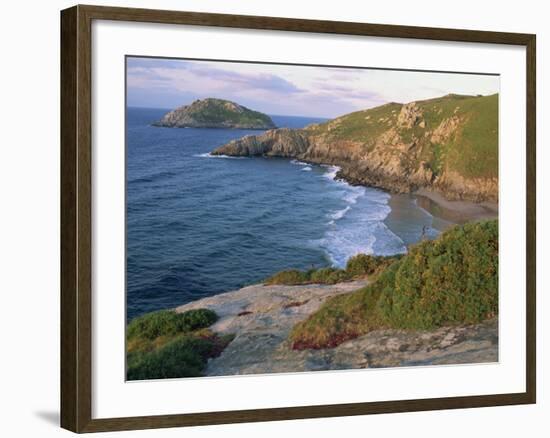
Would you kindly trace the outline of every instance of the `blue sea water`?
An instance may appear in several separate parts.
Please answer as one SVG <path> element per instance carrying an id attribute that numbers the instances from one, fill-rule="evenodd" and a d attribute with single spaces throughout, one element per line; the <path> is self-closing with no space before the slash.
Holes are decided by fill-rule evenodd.
<path id="1" fill-rule="evenodd" d="M 417 207 L 412 199 L 402 200 L 399 215 L 390 209 L 390 194 L 378 189 L 352 186 L 334 179 L 337 169 L 329 166 L 311 165 L 294 160 L 256 157 L 210 157 L 209 152 L 233 139 L 260 131 L 220 129 L 166 128 L 150 126 L 167 111 L 159 109 L 127 108 L 127 319 L 149 311 L 173 307 L 207 296 L 236 289 L 262 280 L 281 269 L 332 266 L 343 267 L 349 257 L 359 252 L 386 255 L 406 252 L 406 245 L 418 239 L 423 226 L 431 226 L 431 216 Z M 271 116 L 278 127 L 298 128 L 323 120 L 303 117 Z"/>

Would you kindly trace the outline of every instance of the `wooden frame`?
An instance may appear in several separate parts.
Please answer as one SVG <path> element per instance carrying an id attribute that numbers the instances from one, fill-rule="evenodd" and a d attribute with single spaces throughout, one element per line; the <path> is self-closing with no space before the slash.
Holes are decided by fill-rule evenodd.
<path id="1" fill-rule="evenodd" d="M 524 34 L 340 22 L 265 17 L 87 6 L 76 6 L 61 12 L 61 426 L 75 432 L 89 432 L 296 419 L 492 406 L 536 403 L 536 260 L 535 235 L 536 206 L 535 143 L 536 79 L 535 75 L 536 35 Z M 91 179 L 92 175 L 91 136 L 91 25 L 93 20 L 109 20 L 225 27 L 421 39 L 518 45 L 526 47 L 527 157 L 527 251 L 526 392 L 505 394 L 299 407 L 120 418 L 92 419 L 92 330 L 91 263 Z"/>

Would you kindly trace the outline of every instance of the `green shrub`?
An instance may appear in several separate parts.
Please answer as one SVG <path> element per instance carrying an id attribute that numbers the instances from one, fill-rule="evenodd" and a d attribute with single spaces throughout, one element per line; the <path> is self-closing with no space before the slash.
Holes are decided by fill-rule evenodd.
<path id="1" fill-rule="evenodd" d="M 313 270 L 310 274 L 310 283 L 330 284 L 334 284 L 340 282 L 349 280 L 350 276 L 343 270 L 330 267 Z"/>
<path id="2" fill-rule="evenodd" d="M 181 313 L 177 313 L 172 310 L 156 311 L 133 319 L 127 327 L 127 379 L 132 380 L 189 377 L 201 375 L 206 365 L 208 358 L 218 356 L 232 339 L 233 335 L 219 336 L 206 328 L 215 322 L 218 318 L 215 312 L 208 309 L 194 309 Z"/>
<path id="3" fill-rule="evenodd" d="M 158 311 L 146 314 L 133 319 L 128 325 L 127 330 L 127 339 L 144 338 L 150 340 L 163 336 L 172 336 L 181 333 L 185 333 L 212 325 L 217 319 L 216 313 L 208 309 L 196 309 L 177 314 L 174 310 L 166 310 Z"/>
<path id="4" fill-rule="evenodd" d="M 393 290 L 385 290 L 378 306 L 380 312 L 390 326 L 404 328 L 427 329 L 451 323 L 476 323 L 498 312 L 498 221 L 489 221 L 469 224 L 451 229 L 434 242 L 426 241 L 412 248 L 410 254 L 402 260 L 396 273 Z"/>
<path id="5" fill-rule="evenodd" d="M 201 376 L 209 358 L 218 356 L 232 338 L 231 336 L 220 337 L 216 335 L 205 337 L 198 336 L 191 334 L 184 334 L 151 352 L 128 354 L 127 380 L 135 380 L 192 377 Z"/>
<path id="6" fill-rule="evenodd" d="M 391 256 L 376 256 L 361 254 L 357 254 L 349 259 L 345 269 L 340 269 L 331 267 L 327 267 L 318 269 L 312 269 L 308 271 L 301 271 L 296 269 L 281 271 L 266 279 L 264 283 L 268 285 L 299 285 L 315 283 L 324 284 L 334 284 L 340 282 L 348 281 L 365 276 L 377 274 L 388 266 L 401 258 L 401 255 Z"/>
<path id="7" fill-rule="evenodd" d="M 348 259 L 346 266 L 346 271 L 350 276 L 355 277 L 375 274 L 384 269 L 397 260 L 401 258 L 401 255 L 393 256 L 377 256 L 362 254 L 358 254 Z"/>
<path id="8" fill-rule="evenodd" d="M 371 330 L 379 328 L 382 323 L 381 319 L 371 310 L 376 308 L 382 290 L 392 284 L 397 264 L 393 264 L 379 275 L 376 282 L 354 292 L 340 295 L 330 298 L 323 304 L 319 310 L 292 328 L 290 336 L 293 349 L 314 349 L 334 347 L 347 340 L 352 339 Z"/>
<path id="9" fill-rule="evenodd" d="M 425 241 L 411 248 L 410 252 L 384 270 L 373 283 L 357 291 L 327 300 L 318 311 L 294 327 L 290 335 L 294 349 L 333 347 L 346 340 L 379 328 L 430 329 L 447 324 L 478 322 L 498 315 L 498 222 L 495 220 L 468 224 L 450 229 L 434 241 Z"/>
<path id="10" fill-rule="evenodd" d="M 285 270 L 277 273 L 265 280 L 265 284 L 272 285 L 276 285 L 280 284 L 285 285 L 296 285 L 308 283 L 310 279 L 308 274 L 310 273 L 297 270 Z"/>

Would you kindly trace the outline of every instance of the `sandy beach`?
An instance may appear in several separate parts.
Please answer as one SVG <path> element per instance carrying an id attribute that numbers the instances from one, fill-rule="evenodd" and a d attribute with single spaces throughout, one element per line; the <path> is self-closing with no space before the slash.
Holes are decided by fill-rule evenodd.
<path id="1" fill-rule="evenodd" d="M 422 188 L 413 193 L 417 200 L 417 205 L 424 209 L 434 216 L 449 222 L 458 224 L 462 224 L 467 222 L 498 218 L 498 203 L 488 202 L 477 203 L 466 201 L 450 201 L 446 199 L 439 193 Z"/>

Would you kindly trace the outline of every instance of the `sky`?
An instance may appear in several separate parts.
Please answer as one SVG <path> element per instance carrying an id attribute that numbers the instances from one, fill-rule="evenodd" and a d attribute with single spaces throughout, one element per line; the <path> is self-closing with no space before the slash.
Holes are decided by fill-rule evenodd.
<path id="1" fill-rule="evenodd" d="M 165 59 L 129 57 L 127 61 L 127 106 L 170 109 L 189 104 L 194 100 L 211 97 L 230 100 L 254 110 L 273 115 L 289 115 L 331 118 L 355 111 L 374 107 L 390 102 L 402 103 L 442 96 L 450 93 L 476 95 L 487 95 L 499 92 L 499 76 L 450 73 L 416 72 L 410 71 L 320 67 L 287 65 Z"/>

